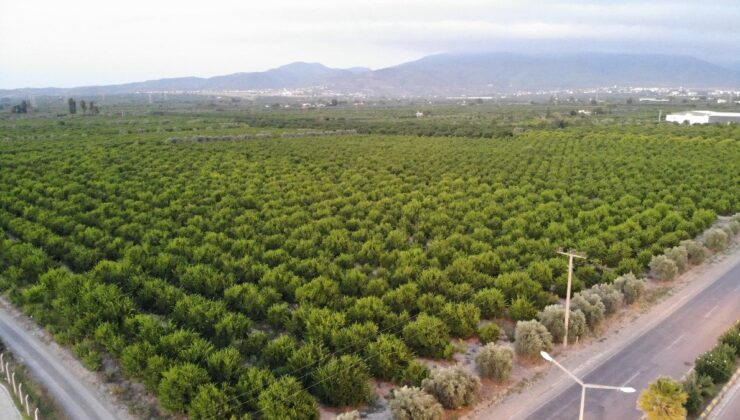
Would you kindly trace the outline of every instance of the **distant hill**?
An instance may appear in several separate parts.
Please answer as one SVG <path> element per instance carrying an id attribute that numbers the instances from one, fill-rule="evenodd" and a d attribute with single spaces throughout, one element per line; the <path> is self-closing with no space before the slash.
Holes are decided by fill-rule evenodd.
<path id="1" fill-rule="evenodd" d="M 262 72 L 237 73 L 207 78 L 189 77 L 162 79 L 116 85 L 82 87 L 66 89 L 55 88 L 21 89 L 0 92 L 5 95 L 49 94 L 54 95 L 116 94 L 156 91 L 191 91 L 266 90 L 322 87 L 342 92 L 362 92 L 372 95 L 429 95 L 480 94 L 521 90 L 570 89 L 616 86 L 688 87 L 695 88 L 740 88 L 740 71 L 719 66 L 688 56 L 615 54 L 524 55 L 509 53 L 450 54 L 434 55 L 399 65 L 374 71 L 366 68 L 335 69 L 316 63 L 297 62 Z"/>

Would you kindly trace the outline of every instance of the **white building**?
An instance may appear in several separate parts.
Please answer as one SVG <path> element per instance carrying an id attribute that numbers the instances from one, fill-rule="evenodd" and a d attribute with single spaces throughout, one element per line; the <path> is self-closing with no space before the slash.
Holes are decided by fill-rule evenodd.
<path id="1" fill-rule="evenodd" d="M 733 123 L 740 123 L 740 113 L 728 112 L 702 111 L 687 111 L 685 112 L 668 114 L 666 117 L 666 122 L 689 123 L 690 125 L 697 124 L 724 123 L 726 124 Z"/>

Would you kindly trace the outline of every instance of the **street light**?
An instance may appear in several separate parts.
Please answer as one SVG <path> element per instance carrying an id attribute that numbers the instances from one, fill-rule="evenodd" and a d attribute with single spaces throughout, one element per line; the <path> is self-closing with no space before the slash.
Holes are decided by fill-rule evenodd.
<path id="1" fill-rule="evenodd" d="M 583 420 L 584 415 L 585 397 L 586 388 L 600 389 L 617 390 L 626 393 L 633 393 L 637 391 L 633 388 L 624 386 L 620 387 L 592 384 L 586 384 L 572 373 L 556 361 L 551 355 L 544 351 L 541 351 L 540 354 L 545 360 L 554 364 L 578 383 L 582 387 L 581 394 L 579 420 Z"/>

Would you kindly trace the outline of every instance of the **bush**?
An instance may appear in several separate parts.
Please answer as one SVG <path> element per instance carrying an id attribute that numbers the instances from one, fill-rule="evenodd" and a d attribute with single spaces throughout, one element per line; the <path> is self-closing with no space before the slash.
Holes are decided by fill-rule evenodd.
<path id="1" fill-rule="evenodd" d="M 540 322 L 545 326 L 552 336 L 553 341 L 559 343 L 563 341 L 565 333 L 565 308 L 559 304 L 546 306 L 538 315 Z M 588 331 L 585 314 L 580 310 L 570 310 L 568 330 L 568 335 L 571 342 L 575 341 L 577 337 L 582 337 Z"/>
<path id="2" fill-rule="evenodd" d="M 376 341 L 369 344 L 366 349 L 367 360 L 373 375 L 377 378 L 383 380 L 390 380 L 400 377 L 405 368 L 413 358 L 413 355 L 404 342 L 395 336 L 385 334 L 381 334 Z"/>
<path id="3" fill-rule="evenodd" d="M 458 366 L 453 367 L 435 369 L 430 374 L 430 376 L 422 381 L 422 388 L 427 392 L 432 395 L 446 408 L 453 409 L 472 404 L 477 398 L 480 387 L 480 381 L 462 368 Z"/>
<path id="4" fill-rule="evenodd" d="M 450 344 L 449 329 L 447 325 L 439 318 L 422 313 L 413 321 L 407 324 L 403 329 L 403 336 L 405 341 L 419 356 L 443 358 L 451 356 L 454 350 Z"/>
<path id="5" fill-rule="evenodd" d="M 368 401 L 372 394 L 369 384 L 369 370 L 363 360 L 355 355 L 344 355 L 338 358 L 331 359 L 327 364 L 316 369 L 313 376 L 317 385 L 315 392 L 322 401 L 333 406 L 343 406 L 356 405 Z"/>
<path id="6" fill-rule="evenodd" d="M 539 357 L 540 351 L 550 351 L 552 348 L 552 337 L 545 326 L 535 320 L 529 321 L 521 321 L 517 322 L 515 332 L 515 350 L 517 355 L 530 358 Z"/>
<path id="7" fill-rule="evenodd" d="M 501 316 L 505 309 L 505 296 L 501 291 L 495 288 L 488 288 L 477 291 L 473 298 L 473 302 L 480 310 L 481 316 L 486 319 L 488 319 Z"/>
<path id="8" fill-rule="evenodd" d="M 160 403 L 163 407 L 174 412 L 185 412 L 189 406 L 191 401 L 195 396 L 200 386 L 209 382 L 209 378 L 207 372 L 203 369 L 193 364 L 188 363 L 182 365 L 174 366 L 162 374 L 162 379 L 158 387 Z"/>
<path id="9" fill-rule="evenodd" d="M 686 378 L 682 384 L 682 388 L 687 395 L 687 399 L 684 405 L 689 415 L 694 416 L 699 415 L 706 399 L 712 396 L 712 388 L 713 384 L 710 377 L 696 374 L 696 372 L 691 372 Z"/>
<path id="10" fill-rule="evenodd" d="M 584 296 L 588 297 L 588 295 L 593 294 L 598 295 L 605 308 L 605 314 L 612 314 L 619 310 L 624 302 L 624 294 L 611 284 L 598 284 L 589 289 L 581 292 Z"/>
<path id="11" fill-rule="evenodd" d="M 651 270 L 651 273 L 656 279 L 665 281 L 672 280 L 676 276 L 678 272 L 678 268 L 676 263 L 665 255 L 659 255 L 652 258 L 649 265 Z"/>
<path id="12" fill-rule="evenodd" d="M 712 228 L 707 231 L 704 235 L 704 245 L 711 250 L 716 252 L 724 250 L 727 247 L 729 240 L 727 233 L 720 229 L 716 228 Z"/>
<path id="13" fill-rule="evenodd" d="M 688 262 L 693 265 L 697 265 L 703 263 L 707 255 L 707 251 L 703 244 L 695 240 L 686 240 L 681 242 L 681 246 L 682 246 L 687 250 Z"/>
<path id="14" fill-rule="evenodd" d="M 403 386 L 404 387 L 393 390 L 389 403 L 391 413 L 393 420 L 441 420 L 443 412 L 443 408 L 437 400 L 431 395 L 419 388 Z"/>
<path id="15" fill-rule="evenodd" d="M 643 391 L 638 398 L 637 406 L 644 413 L 647 420 L 682 420 L 686 418 L 687 413 L 684 405 L 689 396 L 682 389 L 680 384 L 668 377 L 659 377 L 657 380 L 650 384 L 648 388 Z"/>
<path id="16" fill-rule="evenodd" d="M 477 367 L 482 376 L 493 379 L 500 382 L 506 381 L 509 377 L 512 369 L 514 355 L 511 349 L 490 343 L 481 348 L 475 359 Z"/>
<path id="17" fill-rule="evenodd" d="M 675 263 L 679 273 L 686 271 L 688 267 L 688 252 L 686 248 L 682 246 L 675 246 L 677 247 L 670 248 L 665 251 L 665 255 Z"/>
<path id="18" fill-rule="evenodd" d="M 295 378 L 288 376 L 284 376 L 272 383 L 263 391 L 259 395 L 257 405 L 259 411 L 266 420 L 298 419 L 315 420 L 319 419 L 319 409 L 315 399 L 311 397 Z"/>
<path id="19" fill-rule="evenodd" d="M 482 344 L 486 344 L 496 342 L 499 338 L 501 334 L 501 329 L 497 324 L 493 323 L 489 323 L 484 325 L 479 328 L 479 339 Z"/>
<path id="20" fill-rule="evenodd" d="M 422 381 L 428 377 L 430 373 L 429 368 L 425 365 L 416 361 L 411 361 L 401 373 L 400 377 L 393 379 L 398 383 L 402 385 L 415 386 L 420 386 Z"/>
<path id="21" fill-rule="evenodd" d="M 360 413 L 356 410 L 355 410 L 347 412 L 336 415 L 335 420 L 360 420 L 361 418 Z"/>
<path id="22" fill-rule="evenodd" d="M 619 291 L 623 293 L 626 304 L 631 304 L 638 300 L 644 292 L 646 286 L 644 280 L 638 279 L 633 273 L 629 273 L 616 278 L 613 284 Z"/>
<path id="23" fill-rule="evenodd" d="M 523 297 L 517 297 L 512 303 L 509 309 L 509 315 L 511 319 L 517 321 L 521 321 L 530 320 L 536 317 L 537 313 L 537 309 L 535 307 L 527 298 Z"/>
<path id="24" fill-rule="evenodd" d="M 477 331 L 478 325 L 480 321 L 480 310 L 474 305 L 470 303 L 446 303 L 438 316 L 448 325 L 451 335 L 462 338 L 468 338 L 474 335 Z"/>
<path id="25" fill-rule="evenodd" d="M 736 357 L 740 357 L 740 322 L 738 322 L 720 337 L 719 342 L 730 346 L 734 349 Z"/>
<path id="26" fill-rule="evenodd" d="M 572 298 L 571 305 L 572 311 L 581 311 L 585 316 L 587 326 L 593 330 L 604 320 L 606 309 L 599 296 L 595 294 L 587 294 L 585 295 L 579 292 Z"/>
<path id="27" fill-rule="evenodd" d="M 735 349 L 729 345 L 724 343 L 720 343 L 711 350 L 703 354 L 696 359 L 695 366 L 695 371 L 700 375 L 704 375 L 710 377 L 715 384 L 725 383 L 731 377 L 734 372 L 735 362 Z"/>

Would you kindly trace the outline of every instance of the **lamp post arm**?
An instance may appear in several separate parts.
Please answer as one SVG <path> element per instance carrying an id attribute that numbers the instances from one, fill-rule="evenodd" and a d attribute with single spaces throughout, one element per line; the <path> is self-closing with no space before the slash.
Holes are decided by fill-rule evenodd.
<path id="1" fill-rule="evenodd" d="M 584 384 L 582 385 L 586 388 L 600 389 L 617 390 L 622 391 L 623 387 L 611 386 L 592 384 Z"/>
<path id="2" fill-rule="evenodd" d="M 554 359 L 551 362 L 568 375 L 579 384 L 582 386 L 586 386 L 581 380 L 564 367 Z"/>

